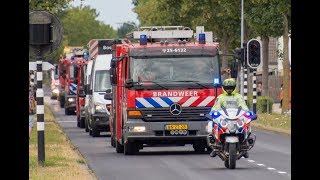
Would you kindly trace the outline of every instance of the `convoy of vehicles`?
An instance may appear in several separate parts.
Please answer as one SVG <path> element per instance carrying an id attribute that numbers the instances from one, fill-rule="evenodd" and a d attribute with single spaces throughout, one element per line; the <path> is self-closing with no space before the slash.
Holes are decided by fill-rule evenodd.
<path id="1" fill-rule="evenodd" d="M 139 43 L 132 43 L 129 41 L 125 41 L 126 43 L 112 46 L 114 51 L 110 70 L 112 89 L 107 91 L 105 99 L 112 100 L 110 122 L 112 126 L 111 139 L 112 145 L 116 147 L 116 152 L 128 155 L 136 153 L 146 145 L 171 144 L 181 145 L 192 144 L 195 151 L 202 152 L 209 148 L 206 141 L 207 135 L 206 127 L 207 123 L 206 114 L 208 114 L 217 96 L 222 92 L 219 59 L 218 43 L 212 41 L 212 32 L 204 32 L 204 27 L 197 27 L 196 34 L 189 27 L 177 26 L 155 26 L 151 27 L 142 27 L 137 31 L 133 32 L 127 36 L 139 41 Z M 138 73 L 149 71 L 154 74 L 154 79 L 144 80 L 140 79 Z M 208 73 L 204 73 L 199 77 L 193 77 L 194 74 L 200 73 L 203 71 Z M 198 70 L 199 64 L 205 64 L 204 69 Z M 196 42 L 192 42 L 194 36 Z"/>
<path id="2" fill-rule="evenodd" d="M 202 152 L 214 148 L 208 139 L 208 114 L 218 95 L 222 93 L 221 84 L 221 71 L 219 61 L 219 44 L 212 39 L 212 32 L 205 32 L 203 26 L 198 26 L 195 33 L 190 28 L 181 26 L 152 26 L 143 27 L 127 35 L 127 39 L 123 40 L 115 39 L 93 39 L 88 42 L 89 58 L 75 57 L 75 51 L 70 50 L 59 60 L 60 93 L 59 98 L 61 107 L 65 108 L 66 115 L 76 110 L 78 127 L 83 128 L 93 137 L 99 136 L 101 132 L 110 131 L 111 137 L 111 145 L 115 148 L 117 153 L 123 153 L 127 155 L 135 154 L 146 145 L 150 146 L 163 144 L 178 145 L 192 144 L 195 151 Z M 234 154 L 231 162 L 230 158 L 224 158 L 227 167 L 235 168 L 235 158 Z M 226 148 L 219 151 L 223 160 Z M 240 154 L 246 150 L 241 149 Z"/>

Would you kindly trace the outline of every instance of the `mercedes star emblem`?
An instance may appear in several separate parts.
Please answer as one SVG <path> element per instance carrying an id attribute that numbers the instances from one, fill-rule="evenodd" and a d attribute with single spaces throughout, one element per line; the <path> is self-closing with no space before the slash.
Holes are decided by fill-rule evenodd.
<path id="1" fill-rule="evenodd" d="M 170 111 L 172 115 L 179 115 L 181 113 L 182 109 L 181 105 L 177 104 L 175 104 L 175 103 L 170 106 Z"/>

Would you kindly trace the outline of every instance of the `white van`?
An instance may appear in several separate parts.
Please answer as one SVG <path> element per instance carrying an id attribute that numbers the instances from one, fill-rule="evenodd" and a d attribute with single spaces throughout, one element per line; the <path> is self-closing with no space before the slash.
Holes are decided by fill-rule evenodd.
<path id="1" fill-rule="evenodd" d="M 85 67 L 84 82 L 84 88 L 86 93 L 85 102 L 85 132 L 89 132 L 88 123 L 88 118 L 89 110 L 88 112 L 89 102 L 89 96 L 86 91 L 90 85 L 91 73 L 92 68 L 93 60 L 89 60 Z"/>
<path id="2" fill-rule="evenodd" d="M 110 76 L 110 63 L 112 58 L 112 54 L 102 54 L 97 56 L 93 61 L 91 73 L 90 84 L 86 93 L 88 96 L 88 124 L 89 134 L 94 137 L 99 136 L 101 131 L 109 131 L 109 120 L 111 100 L 104 100 L 104 96 L 107 89 L 111 89 Z"/>

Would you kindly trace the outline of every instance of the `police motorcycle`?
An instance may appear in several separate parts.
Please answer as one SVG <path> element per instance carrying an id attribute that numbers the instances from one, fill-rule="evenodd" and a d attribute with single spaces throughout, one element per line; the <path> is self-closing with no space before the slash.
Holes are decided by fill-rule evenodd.
<path id="1" fill-rule="evenodd" d="M 225 167 L 231 169 L 236 169 L 236 161 L 243 157 L 248 158 L 248 151 L 254 146 L 256 138 L 255 134 L 251 132 L 251 121 L 257 119 L 257 115 L 250 111 L 244 111 L 241 107 L 235 108 L 226 108 L 222 105 L 220 109 L 212 112 L 205 117 L 209 120 L 207 128 L 209 135 L 207 136 L 207 140 L 208 146 L 212 148 L 215 154 L 211 157 L 219 156 L 224 162 Z"/>

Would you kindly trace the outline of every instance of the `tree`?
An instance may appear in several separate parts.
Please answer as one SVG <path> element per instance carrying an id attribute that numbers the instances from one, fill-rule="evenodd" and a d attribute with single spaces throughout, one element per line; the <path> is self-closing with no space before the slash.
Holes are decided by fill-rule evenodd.
<path id="1" fill-rule="evenodd" d="M 289 32 L 291 29 L 291 1 L 289 0 L 273 0 L 278 4 L 278 8 L 283 18 L 283 60 L 282 65 L 283 63 L 283 92 L 284 94 L 282 108 L 282 113 L 287 112 L 290 108 L 291 80 L 291 71 L 290 67 L 288 46 L 289 38 Z"/>
<path id="2" fill-rule="evenodd" d="M 137 25 L 133 22 L 127 21 L 129 22 L 124 22 L 117 30 L 118 37 L 121 38 L 125 38 L 127 33 L 131 32 L 131 31 L 137 27 Z"/>
<path id="3" fill-rule="evenodd" d="M 278 37 L 282 35 L 283 29 L 283 16 L 281 16 L 277 3 L 273 1 L 263 0 L 252 0 L 247 2 L 245 8 L 245 13 L 246 11 L 245 17 L 248 23 L 249 28 L 251 29 L 252 33 L 251 37 L 255 37 L 260 36 L 262 43 L 262 80 L 263 88 L 262 95 L 265 96 L 269 94 L 268 90 L 269 68 L 268 70 L 269 60 L 268 54 L 269 50 L 268 46 L 269 44 L 269 37 Z"/>
<path id="4" fill-rule="evenodd" d="M 115 30 L 109 25 L 107 25 L 102 22 L 97 20 L 97 18 L 99 15 L 96 11 L 96 9 L 93 9 L 89 6 L 85 6 L 81 8 L 79 7 L 74 7 L 68 8 L 58 14 L 61 23 L 63 28 L 63 40 L 61 44 L 59 49 L 50 56 L 53 59 L 58 60 L 60 54 L 62 53 L 64 46 L 81 46 L 86 47 L 88 42 L 92 39 L 108 39 L 115 38 L 117 35 Z"/>
<path id="5" fill-rule="evenodd" d="M 38 10 L 43 10 L 48 11 L 54 14 L 59 13 L 57 12 L 61 11 L 69 6 L 69 3 L 73 1 L 73 0 L 38 0 L 29 0 L 29 11 Z"/>

